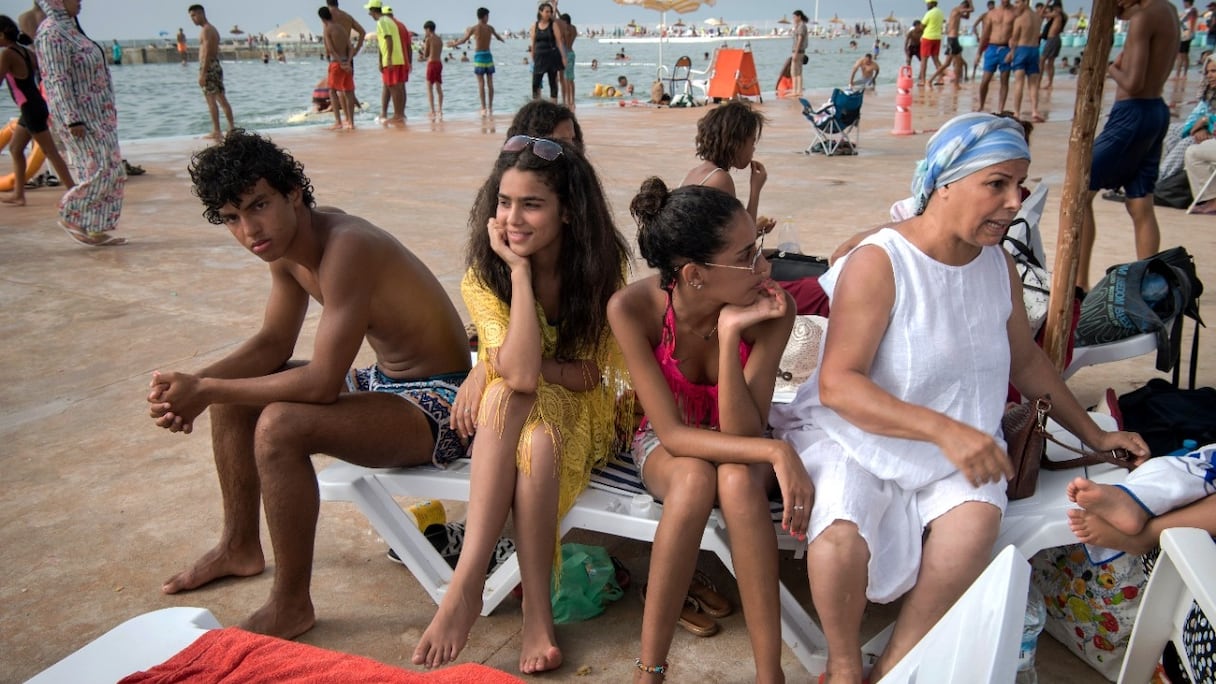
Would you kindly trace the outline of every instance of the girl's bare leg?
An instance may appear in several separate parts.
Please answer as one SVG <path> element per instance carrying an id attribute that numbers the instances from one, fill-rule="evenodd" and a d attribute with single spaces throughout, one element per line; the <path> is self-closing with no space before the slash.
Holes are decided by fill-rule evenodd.
<path id="1" fill-rule="evenodd" d="M 695 568 L 701 535 L 715 499 L 717 475 L 714 465 L 700 459 L 670 456 L 661 445 L 652 451 L 645 464 L 645 478 L 652 492 L 663 501 L 663 511 L 652 547 L 641 637 L 641 662 L 647 666 L 661 666 L 666 662 L 675 630 Z M 634 672 L 634 683 L 663 682 L 663 675 L 639 671 Z"/>
<path id="2" fill-rule="evenodd" d="M 12 194 L 8 197 L 0 199 L 0 203 L 16 206 L 25 206 L 25 198 L 26 166 L 27 162 L 24 150 L 30 139 L 30 133 L 22 126 L 15 126 L 9 149 L 14 168 L 14 182 Z"/>
<path id="3" fill-rule="evenodd" d="M 436 667 L 453 661 L 466 644 L 471 627 L 481 610 L 486 567 L 515 497 L 516 453 L 523 424 L 535 400 L 535 396 L 511 392 L 503 382 L 497 382 L 487 389 L 486 405 L 496 407 L 507 401 L 501 434 L 487 411 L 481 413 L 477 436 L 473 443 L 469 504 L 467 513 L 465 542 L 449 588 L 415 650 L 412 659 L 413 664 Z"/>
<path id="4" fill-rule="evenodd" d="M 727 464 L 718 466 L 718 496 L 731 541 L 731 554 L 756 667 L 756 682 L 778 683 L 786 681 L 781 666 L 781 618 L 778 585 L 778 551 L 767 494 L 773 476 L 771 467 Z"/>
<path id="5" fill-rule="evenodd" d="M 530 474 L 517 473 L 515 481 L 514 517 L 523 591 L 523 622 L 522 645 L 519 666 L 521 672 L 529 674 L 553 670 L 562 664 L 562 656 L 556 642 L 550 595 L 557 530 L 558 486 L 557 457 L 552 439 L 544 426 L 538 426 L 532 431 Z"/>
<path id="6" fill-rule="evenodd" d="M 75 184 L 69 166 L 58 150 L 53 137 L 49 130 L 33 134 L 33 138 L 43 152 L 59 179 L 62 187 L 66 190 L 72 188 Z"/>

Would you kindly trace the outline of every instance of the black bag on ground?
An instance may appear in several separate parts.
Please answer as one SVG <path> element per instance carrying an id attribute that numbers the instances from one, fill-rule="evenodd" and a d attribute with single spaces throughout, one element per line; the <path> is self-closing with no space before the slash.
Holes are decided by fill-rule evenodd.
<path id="1" fill-rule="evenodd" d="M 765 255 L 771 266 L 771 278 L 776 281 L 790 281 L 820 276 L 828 270 L 829 266 L 828 260 L 820 257 L 791 252 L 775 251 L 770 253 L 766 251 Z"/>
<path id="2" fill-rule="evenodd" d="M 1181 169 L 1173 174 L 1157 181 L 1153 191 L 1154 205 L 1186 210 L 1189 206 L 1193 199 L 1188 178 L 1185 169 Z"/>
<path id="3" fill-rule="evenodd" d="M 1199 444 L 1216 443 L 1216 389 L 1209 387 L 1194 389 L 1181 389 L 1160 378 L 1149 379 L 1145 386 L 1119 397 L 1119 406 L 1123 419 L 1123 429 L 1141 434 L 1154 456 L 1167 454 L 1181 447 L 1184 440 L 1190 439 Z"/>

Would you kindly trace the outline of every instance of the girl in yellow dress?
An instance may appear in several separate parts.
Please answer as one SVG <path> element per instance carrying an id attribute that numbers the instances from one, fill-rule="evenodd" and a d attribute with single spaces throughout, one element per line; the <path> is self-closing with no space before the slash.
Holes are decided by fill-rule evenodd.
<path id="1" fill-rule="evenodd" d="M 471 626 L 481 610 L 486 566 L 509 511 L 513 515 L 524 597 L 521 672 L 532 673 L 554 669 L 563 662 L 554 632 L 550 595 L 559 521 L 589 482 L 591 470 L 619 446 L 617 401 L 625 386 L 625 369 L 606 322 L 607 299 L 623 285 L 628 246 L 616 228 L 594 169 L 574 147 L 559 141 L 517 134 L 507 140 L 492 173 L 479 192 L 470 216 L 469 267 L 460 288 L 478 332 L 485 384 L 477 377 L 460 388 L 453 421 L 462 436 L 475 432 L 465 543 L 450 587 L 414 652 L 413 663 L 433 667 L 451 662 L 466 643 Z"/>

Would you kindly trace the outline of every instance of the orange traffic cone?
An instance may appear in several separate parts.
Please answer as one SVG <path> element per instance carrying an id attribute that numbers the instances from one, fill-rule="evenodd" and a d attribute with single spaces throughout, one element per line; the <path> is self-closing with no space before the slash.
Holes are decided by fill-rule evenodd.
<path id="1" fill-rule="evenodd" d="M 911 113 L 913 80 L 912 69 L 908 64 L 900 68 L 897 84 L 896 107 L 894 122 L 893 135 L 910 135 L 915 134 L 912 125 Z"/>

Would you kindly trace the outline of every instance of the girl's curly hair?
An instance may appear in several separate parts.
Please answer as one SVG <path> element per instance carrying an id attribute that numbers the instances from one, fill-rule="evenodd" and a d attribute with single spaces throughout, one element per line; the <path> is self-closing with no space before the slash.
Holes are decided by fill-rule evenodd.
<path id="1" fill-rule="evenodd" d="M 222 224 L 220 209 L 227 205 L 238 205 L 242 197 L 250 192 L 259 179 L 264 179 L 275 190 L 285 195 L 298 188 L 307 207 L 314 206 L 313 188 L 309 179 L 304 173 L 303 165 L 267 138 L 239 129 L 233 129 L 217 144 L 195 153 L 189 167 L 194 193 L 204 204 L 203 216 L 212 224 Z"/>
<path id="2" fill-rule="evenodd" d="M 592 166 L 574 146 L 562 141 L 552 141 L 561 145 L 562 153 L 551 162 L 533 153 L 533 143 L 518 152 L 501 152 L 490 175 L 479 191 L 469 216 L 470 238 L 467 255 L 467 265 L 501 301 L 510 302 L 512 291 L 510 269 L 491 247 L 486 222 L 497 213 L 499 189 L 504 173 L 511 169 L 533 173 L 555 194 L 568 221 L 563 227 L 559 265 L 561 286 L 556 358 L 565 361 L 581 358 L 590 350 L 597 349 L 607 329 L 607 303 L 612 294 L 624 284 L 623 268 L 630 256 L 629 247 L 615 225 L 600 182 Z"/>
<path id="3" fill-rule="evenodd" d="M 720 168 L 728 170 L 732 167 L 739 148 L 754 138 L 758 140 L 766 119 L 762 114 L 745 101 L 731 100 L 713 109 L 700 119 L 697 126 L 696 145 L 697 155 L 701 158 L 710 161 Z"/>

